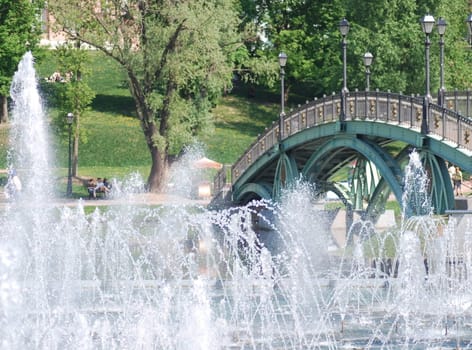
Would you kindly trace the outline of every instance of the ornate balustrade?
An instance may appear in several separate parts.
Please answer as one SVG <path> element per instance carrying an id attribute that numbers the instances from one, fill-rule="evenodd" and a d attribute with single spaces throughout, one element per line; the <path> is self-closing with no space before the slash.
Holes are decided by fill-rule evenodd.
<path id="1" fill-rule="evenodd" d="M 444 106 L 448 109 L 455 111 L 460 114 L 464 116 L 472 118 L 472 90 L 461 91 L 455 90 L 453 91 L 446 91 L 445 96 L 445 104 Z"/>
<path id="2" fill-rule="evenodd" d="M 225 187 L 229 182 L 228 171 L 230 171 L 231 166 L 225 164 L 218 172 L 215 177 L 213 183 L 213 188 L 219 191 Z"/>

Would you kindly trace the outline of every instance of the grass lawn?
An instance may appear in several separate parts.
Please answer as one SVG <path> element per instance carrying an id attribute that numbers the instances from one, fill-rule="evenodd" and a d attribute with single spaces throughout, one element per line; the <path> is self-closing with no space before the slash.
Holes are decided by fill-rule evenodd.
<path id="1" fill-rule="evenodd" d="M 272 103 L 264 103 L 246 98 L 242 98 L 241 95 L 234 94 L 228 95 L 221 99 L 220 103 L 213 111 L 215 118 L 215 129 L 213 134 L 199 139 L 207 148 L 207 156 L 221 163 L 234 163 L 263 130 L 277 119 L 277 105 Z"/>

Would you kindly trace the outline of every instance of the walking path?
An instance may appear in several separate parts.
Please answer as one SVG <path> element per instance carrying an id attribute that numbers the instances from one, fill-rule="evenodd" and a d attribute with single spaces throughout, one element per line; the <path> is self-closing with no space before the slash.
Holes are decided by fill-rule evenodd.
<path id="1" fill-rule="evenodd" d="M 204 199 L 192 199 L 166 193 L 141 193 L 129 195 L 125 198 L 107 199 L 99 199 L 95 200 L 83 199 L 82 201 L 84 206 L 107 206 L 125 203 L 148 205 L 196 205 L 205 206 L 210 203 L 210 198 Z M 76 206 L 79 204 L 79 199 L 57 198 L 53 200 L 57 205 Z M 463 182 L 462 186 L 463 196 L 458 196 L 464 198 L 472 195 L 472 180 L 468 180 Z M 8 202 L 3 192 L 0 192 L 0 207 L 4 207 Z"/>
<path id="2" fill-rule="evenodd" d="M 166 193 L 142 193 L 136 194 L 129 195 L 125 198 L 109 199 L 101 199 L 91 200 L 87 199 L 83 200 L 85 206 L 101 206 L 116 205 L 122 203 L 157 205 L 200 205 L 205 206 L 210 203 L 210 199 L 192 199 Z M 77 204 L 78 200 L 73 201 L 65 200 L 67 205 L 72 205 Z"/>
<path id="3" fill-rule="evenodd" d="M 462 182 L 462 191 L 465 196 L 471 196 L 472 194 L 472 180 L 467 180 Z"/>
<path id="4" fill-rule="evenodd" d="M 165 193 L 140 193 L 138 194 L 134 194 L 128 195 L 124 198 L 97 199 L 95 200 L 83 199 L 82 202 L 84 206 L 109 206 L 123 204 L 127 203 L 137 205 L 194 205 L 207 206 L 211 199 L 191 199 Z M 79 205 L 80 199 L 56 198 L 52 202 L 57 205 L 59 205 L 71 207 Z M 2 192 L 0 195 L 0 208 L 5 206 L 9 203 Z"/>

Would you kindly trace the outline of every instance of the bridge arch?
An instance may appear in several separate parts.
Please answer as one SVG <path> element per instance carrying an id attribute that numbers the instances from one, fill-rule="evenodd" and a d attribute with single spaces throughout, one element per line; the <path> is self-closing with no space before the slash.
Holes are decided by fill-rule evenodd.
<path id="1" fill-rule="evenodd" d="M 237 192 L 233 193 L 233 199 L 238 202 L 247 203 L 253 200 L 265 199 L 269 200 L 272 199 L 272 187 L 270 184 L 248 183 L 242 186 Z"/>
<path id="2" fill-rule="evenodd" d="M 353 149 L 363 155 L 366 159 L 370 159 L 378 168 L 382 176 L 389 185 L 398 201 L 401 201 L 402 192 L 401 179 L 396 178 L 396 174 L 401 173 L 396 163 L 388 165 L 385 159 L 391 157 L 382 150 L 373 148 L 369 142 L 366 142 L 358 138 L 357 135 L 339 135 L 332 138 L 320 147 L 310 158 L 306 163 L 302 171 L 305 178 L 316 179 L 319 172 L 323 170 L 323 168 L 317 168 L 318 163 L 328 154 L 330 154 L 335 150 L 341 148 L 346 148 Z"/>

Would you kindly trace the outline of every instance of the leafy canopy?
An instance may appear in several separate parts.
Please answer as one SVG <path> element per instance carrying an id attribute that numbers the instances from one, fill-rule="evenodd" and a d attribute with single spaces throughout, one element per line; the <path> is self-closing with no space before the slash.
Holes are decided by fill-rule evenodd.
<path id="1" fill-rule="evenodd" d="M 472 72 L 472 53 L 467 44 L 467 30 L 464 22 L 470 10 L 470 0 L 395 0 L 389 1 L 367 0 L 335 0 L 331 1 L 315 0 L 311 1 L 299 0 L 255 0 L 253 6 L 248 6 L 244 19 L 254 22 L 265 39 L 265 42 L 255 42 L 253 52 L 263 51 L 266 57 L 276 57 L 281 50 L 288 54 L 287 66 L 285 70 L 288 83 L 295 90 L 298 86 L 304 90 L 300 92 L 308 98 L 341 90 L 342 84 L 342 63 L 341 36 L 338 29 L 338 23 L 344 17 L 350 22 L 350 30 L 347 36 L 347 82 L 349 90 L 365 88 L 365 69 L 362 59 L 365 52 L 371 52 L 375 58 L 371 67 L 371 88 L 383 91 L 389 90 L 408 94 L 415 93 L 423 94 L 425 89 L 425 36 L 421 30 L 420 19 L 426 14 L 433 14 L 436 20 L 441 16 L 447 20 L 448 24 L 445 36 L 445 72 L 446 88 L 466 89 L 471 87 L 470 76 Z M 435 93 L 439 85 L 439 36 L 435 27 L 431 36 L 430 57 L 431 65 L 431 92 Z"/>
<path id="2" fill-rule="evenodd" d="M 51 0 L 49 5 L 56 18 L 60 29 L 64 29 L 71 37 L 99 49 L 120 63 L 127 73 L 130 83 L 130 89 L 137 106 L 137 114 L 141 121 L 145 133 L 152 129 L 152 124 L 157 125 L 157 131 L 150 136 L 155 146 L 176 154 L 197 134 L 206 130 L 211 123 L 211 109 L 224 88 L 230 88 L 232 69 L 231 54 L 240 44 L 237 28 L 238 18 L 232 1 L 168 1 L 120 0 L 102 1 L 98 8 L 96 0 L 85 0 L 75 4 L 65 0 Z"/>
<path id="3" fill-rule="evenodd" d="M 0 0 L 0 95 L 4 96 L 8 96 L 12 78 L 23 55 L 29 50 L 33 50 L 39 41 L 41 32 L 40 15 L 43 8 L 43 1 L 19 0 Z"/>

